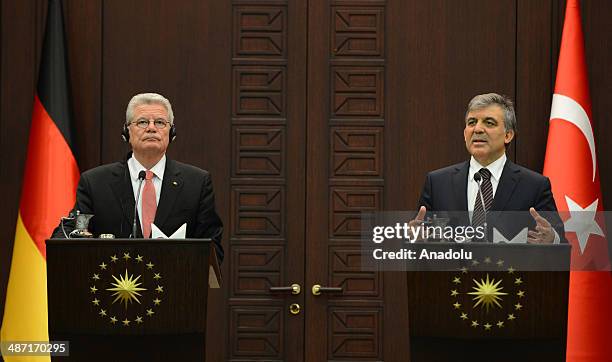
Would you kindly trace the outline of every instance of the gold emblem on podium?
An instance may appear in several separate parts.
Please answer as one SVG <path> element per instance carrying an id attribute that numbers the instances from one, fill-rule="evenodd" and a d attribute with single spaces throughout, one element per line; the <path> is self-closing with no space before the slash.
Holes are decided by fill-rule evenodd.
<path id="1" fill-rule="evenodd" d="M 526 293 L 524 289 L 524 278 L 511 266 L 506 268 L 503 260 L 494 261 L 487 256 L 482 261 L 472 260 L 471 269 L 466 267 L 459 269 L 456 274 L 451 277 L 450 284 L 451 307 L 456 311 L 459 319 L 471 328 L 490 332 L 496 329 L 502 329 L 517 319 L 522 311 Z M 477 270 L 483 267 L 487 269 L 495 268 L 498 270 L 486 272 Z"/>
<path id="2" fill-rule="evenodd" d="M 148 290 L 139 286 L 143 283 L 138 282 L 141 276 L 139 275 L 134 278 L 134 275 L 128 275 L 128 272 L 126 268 L 125 272 L 125 276 L 121 275 L 118 279 L 115 275 L 111 275 L 115 282 L 110 284 L 114 287 L 105 289 L 114 293 L 111 295 L 116 298 L 113 301 L 113 304 L 119 300 L 125 304 L 126 310 L 128 306 L 128 302 L 132 303 L 134 301 L 140 304 L 138 297 L 141 297 L 141 291 Z"/>
<path id="3" fill-rule="evenodd" d="M 112 254 L 106 259 L 100 261 L 95 270 L 89 277 L 90 283 L 87 290 L 91 305 L 98 318 L 101 318 L 113 326 L 127 328 L 140 325 L 148 319 L 152 318 L 163 303 L 164 287 L 162 273 L 155 268 L 155 264 L 141 255 L 131 256 L 129 251 Z"/>

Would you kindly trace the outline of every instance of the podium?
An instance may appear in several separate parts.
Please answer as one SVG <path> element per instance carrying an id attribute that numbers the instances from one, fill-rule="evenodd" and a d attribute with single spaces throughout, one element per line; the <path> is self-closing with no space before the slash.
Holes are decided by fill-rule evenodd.
<path id="1" fill-rule="evenodd" d="M 205 361 L 206 318 L 208 287 L 221 274 L 209 275 L 209 270 L 219 273 L 216 255 L 209 239 L 51 239 L 47 242 L 47 284 L 49 329 L 50 341 L 69 341 L 70 357 L 59 360 L 82 361 L 166 361 L 170 360 L 191 361 Z"/>
<path id="2" fill-rule="evenodd" d="M 410 361 L 497 361 L 564 361 L 566 346 L 570 250 L 569 244 L 550 245 L 504 244 L 475 243 L 460 245 L 463 249 L 472 251 L 477 264 L 470 260 L 462 267 L 447 271 L 407 271 L 409 326 L 411 353 Z M 418 243 L 410 246 L 415 249 L 425 247 L 429 250 L 448 250 L 450 243 Z M 547 269 L 545 265 L 540 266 L 546 271 L 534 271 L 534 260 L 546 260 L 556 267 Z M 531 270 L 521 269 L 521 264 Z"/>

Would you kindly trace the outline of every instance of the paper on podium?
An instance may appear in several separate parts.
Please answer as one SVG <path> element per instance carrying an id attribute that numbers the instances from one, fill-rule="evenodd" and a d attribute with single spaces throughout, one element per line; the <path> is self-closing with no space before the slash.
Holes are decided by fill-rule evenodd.
<path id="1" fill-rule="evenodd" d="M 215 247 L 213 246 L 211 249 L 209 264 L 209 279 L 208 283 L 210 288 L 220 288 L 222 283 L 220 270 L 216 255 Z M 151 238 L 156 239 L 160 238 L 165 239 L 185 239 L 186 233 L 186 222 L 180 227 L 169 237 L 162 232 L 156 225 L 152 223 L 151 226 Z"/>
<path id="2" fill-rule="evenodd" d="M 170 236 L 169 237 L 160 230 L 156 225 L 152 223 L 151 226 L 151 238 L 156 239 L 160 238 L 165 239 L 185 239 L 186 233 L 186 223 L 185 223 L 181 226 Z"/>

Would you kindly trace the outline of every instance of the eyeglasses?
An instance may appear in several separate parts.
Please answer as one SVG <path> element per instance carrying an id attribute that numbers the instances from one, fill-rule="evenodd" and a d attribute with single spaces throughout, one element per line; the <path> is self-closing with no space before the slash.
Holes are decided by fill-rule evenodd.
<path id="1" fill-rule="evenodd" d="M 142 129 L 146 129 L 150 124 L 152 122 L 157 129 L 163 129 L 171 122 L 164 120 L 166 119 L 159 118 L 151 121 L 143 118 L 139 119 L 135 121 L 129 123 L 134 124 L 138 127 Z"/>

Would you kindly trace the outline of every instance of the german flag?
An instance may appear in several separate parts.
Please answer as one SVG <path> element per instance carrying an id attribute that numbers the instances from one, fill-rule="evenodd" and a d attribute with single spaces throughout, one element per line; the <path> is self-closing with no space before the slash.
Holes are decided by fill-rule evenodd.
<path id="1" fill-rule="evenodd" d="M 50 0 L 48 4 L 47 20 L 41 58 L 37 90 L 34 98 L 32 118 L 22 190 L 17 221 L 11 266 L 4 313 L 0 335 L 1 341 L 48 341 L 47 314 L 46 261 L 45 241 L 50 235 L 62 216 L 66 215 L 74 204 L 76 187 L 79 177 L 79 172 L 73 151 L 74 141 L 71 125 L 70 103 L 64 28 L 61 0 Z M 25 357 L 14 357 L 4 356 L 5 361 L 25 360 Z M 40 361 L 42 357 L 36 357 L 35 361 Z"/>

